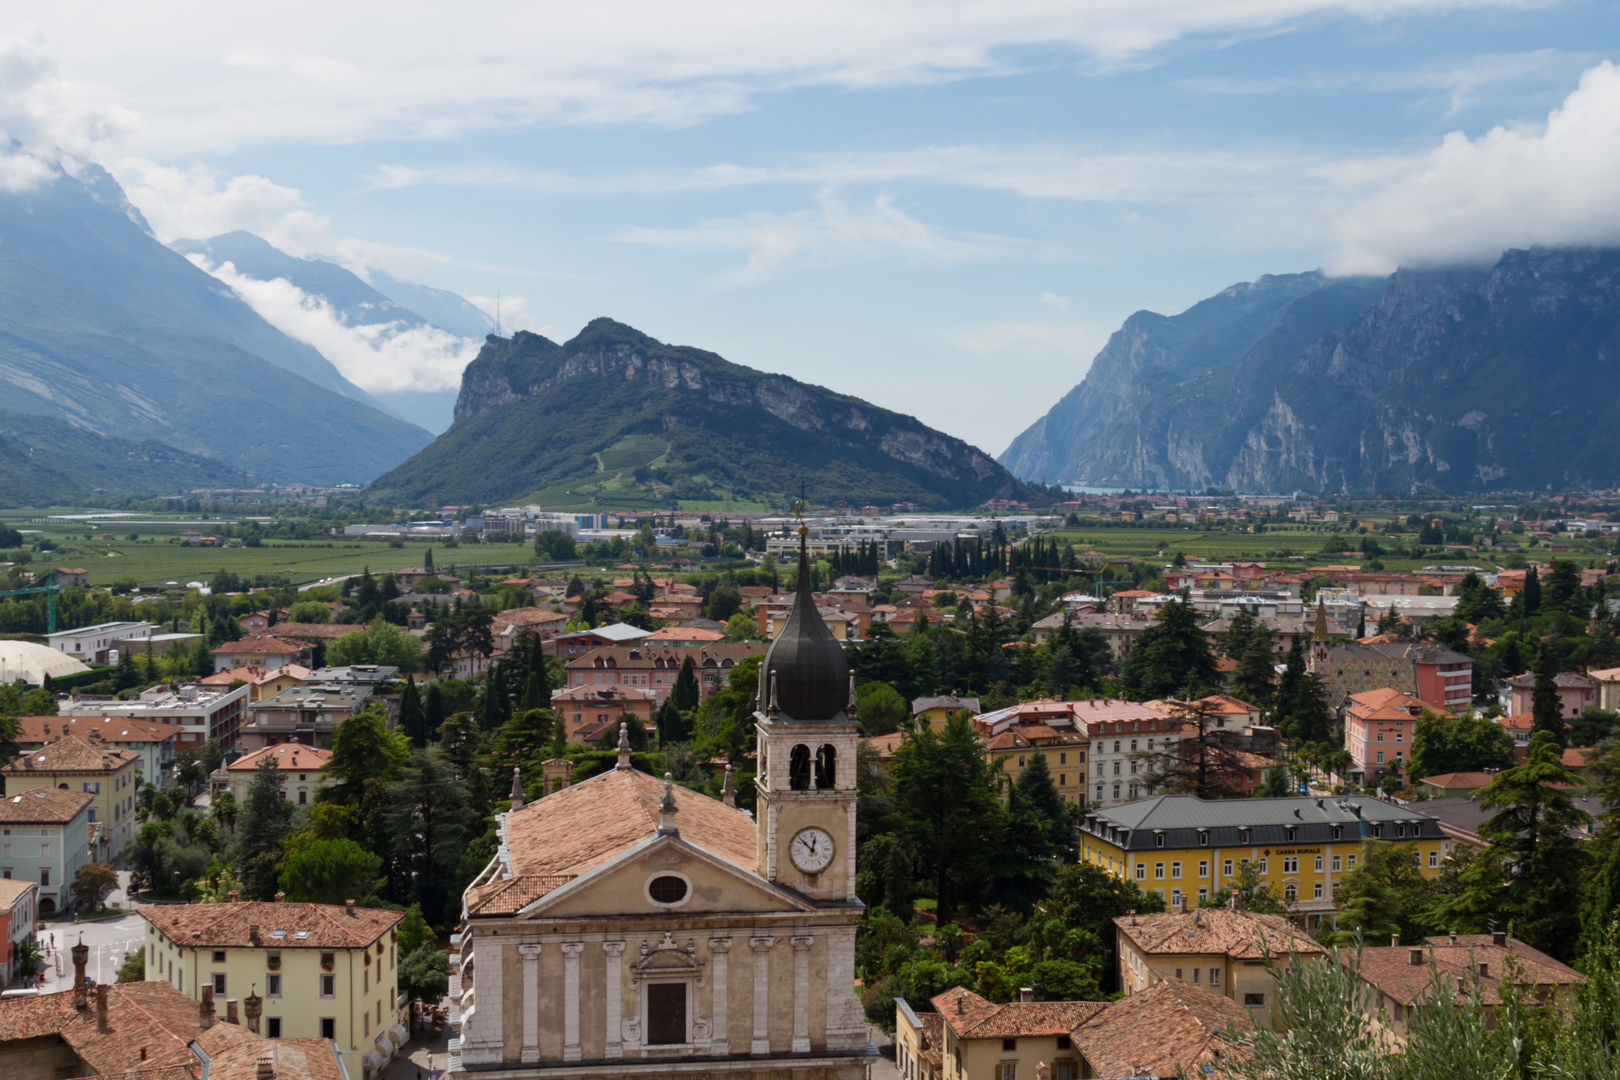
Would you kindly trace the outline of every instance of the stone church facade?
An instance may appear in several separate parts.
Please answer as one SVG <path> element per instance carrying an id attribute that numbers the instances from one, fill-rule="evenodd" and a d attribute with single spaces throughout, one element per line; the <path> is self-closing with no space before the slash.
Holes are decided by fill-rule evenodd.
<path id="1" fill-rule="evenodd" d="M 757 818 L 736 807 L 728 769 L 725 798 L 716 800 L 633 770 L 623 744 L 617 768 L 524 805 L 520 792 L 499 820 L 500 852 L 467 890 L 453 960 L 451 1072 L 495 1080 L 546 1077 L 750 1077 L 759 1080 L 858 1080 L 874 1055 L 854 986 L 855 929 L 863 908 L 854 891 L 856 721 L 843 652 L 814 610 L 802 562 L 794 613 L 761 668 Z"/>

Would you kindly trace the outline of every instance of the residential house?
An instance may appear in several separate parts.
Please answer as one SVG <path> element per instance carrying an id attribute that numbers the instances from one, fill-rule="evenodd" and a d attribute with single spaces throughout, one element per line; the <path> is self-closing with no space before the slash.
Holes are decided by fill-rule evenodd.
<path id="1" fill-rule="evenodd" d="M 242 667 L 254 667 L 272 670 L 291 663 L 308 667 L 312 666 L 314 649 L 306 642 L 267 635 L 256 635 L 220 645 L 210 650 L 214 658 L 216 673 Z"/>
<path id="2" fill-rule="evenodd" d="M 1107 642 L 1116 661 L 1121 661 L 1128 656 L 1136 641 L 1145 630 L 1153 624 L 1154 616 L 1148 613 L 1122 612 L 1077 612 L 1072 615 L 1071 624 L 1076 631 L 1089 628 L 1097 630 Z M 1124 594 L 1117 594 L 1111 598 L 1111 602 Z"/>
<path id="3" fill-rule="evenodd" d="M 244 633 L 251 636 L 265 634 L 271 627 L 275 613 L 268 611 L 256 611 L 240 617 L 238 622 Z"/>
<path id="4" fill-rule="evenodd" d="M 1402 945 L 1397 937 L 1392 946 L 1363 948 L 1359 958 L 1358 976 L 1376 992 L 1372 1005 L 1388 1017 L 1397 1032 L 1404 1032 L 1412 1009 L 1430 994 L 1436 976 L 1449 976 L 1458 994 L 1480 994 L 1479 1001 L 1488 1014 L 1503 1003 L 1502 991 L 1509 981 L 1527 985 L 1531 999 L 1544 1003 L 1550 1000 L 1570 1002 L 1575 987 L 1586 980 L 1577 971 L 1502 932 L 1483 934 L 1447 935 L 1431 937 L 1421 944 Z"/>
<path id="5" fill-rule="evenodd" d="M 16 973 L 19 946 L 33 939 L 39 918 L 39 886 L 36 882 L 20 878 L 0 879 L 0 985 L 8 984 Z"/>
<path id="6" fill-rule="evenodd" d="M 1297 908 L 1312 933 L 1334 913 L 1334 895 L 1345 874 L 1355 869 L 1367 841 L 1381 840 L 1411 843 L 1418 851 L 1421 873 L 1428 878 L 1440 875 L 1442 860 L 1454 844 L 1435 819 L 1412 807 L 1395 806 L 1366 796 L 1269 798 L 1208 801 L 1187 795 L 1165 795 L 1085 813 L 1081 822 L 1081 859 L 1146 890 L 1158 891 L 1172 908 L 1205 900 L 1236 881 L 1242 862 L 1255 863 L 1262 883 Z"/>
<path id="7" fill-rule="evenodd" d="M 368 686 L 327 683 L 303 683 L 249 706 L 249 718 L 240 733 L 240 744 L 243 750 L 256 750 L 293 740 L 309 746 L 326 747 L 338 724 L 370 706 L 374 691 Z"/>
<path id="8" fill-rule="evenodd" d="M 531 634 L 541 641 L 550 640 L 565 629 L 570 618 L 565 614 L 536 607 L 521 607 L 499 612 L 492 619 L 491 628 L 496 654 L 510 653 L 519 640 Z"/>
<path id="9" fill-rule="evenodd" d="M 262 1022 L 269 1038 L 316 1038 L 335 1043 L 348 1077 L 375 1077 L 407 1038 L 403 1004 L 397 990 L 397 925 L 403 913 L 374 909 L 309 903 L 236 901 L 222 904 L 149 906 L 138 909 L 145 922 L 146 979 L 165 982 L 197 1002 L 262 994 Z"/>
<path id="10" fill-rule="evenodd" d="M 1489 785 L 1495 774 L 1487 772 L 1470 771 L 1466 772 L 1452 772 L 1419 779 L 1416 786 L 1436 799 L 1457 797 L 1468 798 Z"/>
<path id="11" fill-rule="evenodd" d="M 47 641 L 51 648 L 88 665 L 107 664 L 120 648 L 120 643 L 126 639 L 140 639 L 150 637 L 157 628 L 153 624 L 142 622 L 119 621 L 48 634 Z"/>
<path id="12" fill-rule="evenodd" d="M 1599 690 L 1602 684 L 1592 676 L 1577 672 L 1559 672 L 1555 678 L 1561 713 L 1567 719 L 1579 718 L 1586 709 L 1599 704 Z M 1511 714 L 1531 713 L 1536 677 L 1532 672 L 1506 679 L 1508 693 L 1502 707 Z"/>
<path id="13" fill-rule="evenodd" d="M 93 795 L 88 822 L 99 825 L 95 860 L 112 864 L 118 858 L 135 827 L 134 812 L 140 777 L 137 765 L 141 759 L 137 752 L 101 743 L 99 732 L 93 729 L 85 736 L 67 735 L 11 761 L 0 770 L 7 794 L 23 794 L 46 786 Z"/>
<path id="14" fill-rule="evenodd" d="M 1502 726 L 1513 736 L 1516 747 L 1528 747 L 1531 735 L 1534 729 L 1534 718 L 1532 713 L 1526 711 L 1521 713 L 1496 717 L 1495 722 Z"/>
<path id="15" fill-rule="evenodd" d="M 88 586 L 88 571 L 83 568 L 68 568 L 58 567 L 53 572 L 54 582 L 60 588 L 67 588 L 75 586 Z"/>
<path id="16" fill-rule="evenodd" d="M 124 701 L 100 697 L 75 697 L 60 709 L 64 715 L 100 717 L 105 716 L 123 717 L 176 726 L 182 731 L 176 740 L 176 750 L 201 750 L 203 743 L 210 739 L 218 740 L 227 750 L 235 745 L 246 708 L 249 689 L 245 686 L 215 688 L 186 683 L 173 691 L 160 686 L 142 692 L 136 700 Z"/>
<path id="17" fill-rule="evenodd" d="M 592 744 L 606 732 L 617 729 L 620 716 L 625 713 L 633 714 L 645 725 L 650 727 L 660 703 L 658 696 L 651 688 L 617 685 L 598 687 L 593 684 L 568 687 L 551 692 L 551 708 L 565 720 L 569 742 L 584 745 Z"/>
<path id="18" fill-rule="evenodd" d="M 165 789 L 173 783 L 176 752 L 183 730 L 175 725 L 122 717 L 64 716 L 18 717 L 17 749 L 24 754 L 40 749 L 66 735 L 88 736 L 93 730 L 102 744 L 133 751 L 139 755 L 137 766 L 142 782 L 149 782 Z"/>
<path id="19" fill-rule="evenodd" d="M 1276 981 L 1266 962 L 1268 957 L 1285 968 L 1294 957 L 1308 961 L 1321 960 L 1327 952 L 1287 918 L 1230 908 L 1183 909 L 1114 918 L 1119 985 L 1126 996 L 1140 993 L 1159 983 L 1173 979 L 1204 987 L 1241 1005 L 1257 1027 L 1273 1029 L 1276 1022 Z"/>
<path id="20" fill-rule="evenodd" d="M 74 904 L 70 888 L 81 866 L 97 860 L 90 840 L 99 827 L 90 823 L 90 811 L 95 797 L 86 792 L 39 786 L 24 793 L 12 792 L 0 798 L 0 878 L 33 882 L 39 884 L 38 913 L 43 916 L 69 909 Z"/>
<path id="21" fill-rule="evenodd" d="M 999 768 L 1001 776 L 1008 786 L 1014 783 L 1037 751 L 1045 756 L 1053 784 L 1066 802 L 1075 803 L 1082 801 L 1086 787 L 1086 757 L 1089 744 L 1086 736 L 1071 724 L 1063 731 L 1031 719 L 1007 727 L 985 743 L 985 758 L 993 769 Z"/>
<path id="22" fill-rule="evenodd" d="M 1598 683 L 1598 708 L 1608 711 L 1620 712 L 1620 668 L 1610 668 L 1588 672 L 1588 675 Z"/>
<path id="23" fill-rule="evenodd" d="M 453 587 L 460 584 L 460 579 L 434 568 L 418 567 L 397 569 L 390 572 L 398 589 L 402 593 L 417 592 L 421 583 L 430 578 L 435 578 Z"/>
<path id="24" fill-rule="evenodd" d="M 566 665 L 568 688 L 630 686 L 649 689 L 656 693 L 660 707 L 673 687 L 686 658 L 692 659 L 699 686 L 700 700 L 728 685 L 730 670 L 744 659 L 765 654 L 768 646 L 761 642 L 720 643 L 699 648 L 620 646 L 599 648 L 585 655 L 569 660 Z"/>
<path id="25" fill-rule="evenodd" d="M 199 685 L 212 687 L 217 686 L 228 687 L 241 683 L 248 688 L 247 702 L 251 704 L 272 696 L 286 689 L 299 685 L 311 678 L 313 673 L 310 668 L 297 664 L 286 664 L 275 668 L 245 667 L 219 671 L 198 680 Z"/>
<path id="26" fill-rule="evenodd" d="M 547 651 L 561 657 L 580 656 L 601 648 L 609 648 L 631 644 L 648 636 L 650 632 L 623 623 L 616 623 L 594 629 L 558 634 L 547 643 Z"/>
<path id="27" fill-rule="evenodd" d="M 1484 820 L 1494 815 L 1496 811 L 1485 808 L 1477 795 L 1463 797 L 1455 795 L 1440 799 L 1432 799 L 1422 804 L 1424 814 L 1438 821 L 1443 832 L 1454 841 L 1482 849 L 1489 846 L 1489 842 L 1479 835 L 1479 829 Z M 1583 841 L 1595 839 L 1605 808 L 1600 797 L 1574 794 L 1572 801 L 1576 807 L 1591 816 L 1586 824 L 1573 827 L 1570 831 L 1571 837 Z"/>
<path id="28" fill-rule="evenodd" d="M 211 780 L 212 791 L 216 795 L 229 791 L 239 807 L 246 804 L 248 790 L 264 762 L 274 763 L 281 781 L 283 797 L 298 805 L 308 805 L 314 801 L 316 793 L 333 782 L 324 772 L 331 756 L 331 750 L 292 742 L 285 742 L 264 747 L 246 754 L 216 771 Z"/>
<path id="29" fill-rule="evenodd" d="M 924 724 L 936 732 L 943 730 L 951 715 L 960 711 L 967 711 L 970 715 L 980 713 L 979 697 L 943 695 L 930 697 L 920 697 L 912 701 L 912 719 L 915 730 L 921 730 Z"/>
<path id="30" fill-rule="evenodd" d="M 1404 772 L 1406 757 L 1411 748 L 1417 723 L 1428 707 L 1422 700 L 1386 687 L 1350 695 L 1342 707 L 1345 749 L 1351 754 L 1356 783 L 1367 783 L 1386 772 L 1394 770 Z"/>
<path id="31" fill-rule="evenodd" d="M 725 633 L 703 627 L 672 625 L 657 630 L 641 641 L 646 645 L 700 648 L 725 641 Z"/>

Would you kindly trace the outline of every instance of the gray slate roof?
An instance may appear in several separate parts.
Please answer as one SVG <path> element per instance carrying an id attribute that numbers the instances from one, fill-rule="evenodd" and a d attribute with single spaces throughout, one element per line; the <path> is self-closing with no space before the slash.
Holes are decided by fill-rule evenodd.
<path id="1" fill-rule="evenodd" d="M 1329 797 L 1295 797 L 1206 801 L 1190 795 L 1167 795 L 1133 802 L 1085 815 L 1081 830 L 1133 850 L 1158 848 L 1157 836 L 1163 834 L 1166 848 L 1353 842 L 1358 839 L 1410 840 L 1443 838 L 1439 821 L 1410 806 L 1402 807 L 1365 796 Z M 1207 844 L 1201 843 L 1200 833 L 1207 834 Z M 1373 827 L 1382 826 L 1380 836 Z"/>

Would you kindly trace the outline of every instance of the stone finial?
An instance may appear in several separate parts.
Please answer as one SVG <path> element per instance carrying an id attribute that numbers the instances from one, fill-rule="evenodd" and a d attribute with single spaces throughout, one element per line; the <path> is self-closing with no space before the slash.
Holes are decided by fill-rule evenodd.
<path id="1" fill-rule="evenodd" d="M 657 836 L 679 836 L 679 830 L 675 823 L 675 816 L 678 812 L 673 790 L 672 773 L 665 772 L 665 787 L 663 797 L 659 805 L 660 817 L 660 824 L 657 832 Z"/>
<path id="2" fill-rule="evenodd" d="M 615 768 L 619 771 L 629 771 L 631 767 L 631 751 L 627 723 L 620 723 L 619 738 L 617 750 L 617 762 Z"/>
<path id="3" fill-rule="evenodd" d="M 846 710 L 848 718 L 852 721 L 858 720 L 858 704 L 856 690 L 856 675 L 851 671 L 849 681 L 849 692 Z"/>
<path id="4" fill-rule="evenodd" d="M 770 673 L 769 698 L 767 709 L 767 716 L 776 717 L 780 712 L 778 701 L 778 692 L 777 671 L 773 668 Z"/>
<path id="5" fill-rule="evenodd" d="M 737 790 L 734 782 L 733 767 L 728 764 L 725 770 L 723 786 L 721 792 L 724 805 L 731 808 L 736 808 L 736 798 Z"/>
<path id="6" fill-rule="evenodd" d="M 510 809 L 514 811 L 521 809 L 524 804 L 524 797 L 521 782 L 521 768 L 514 768 L 512 783 L 510 793 Z"/>

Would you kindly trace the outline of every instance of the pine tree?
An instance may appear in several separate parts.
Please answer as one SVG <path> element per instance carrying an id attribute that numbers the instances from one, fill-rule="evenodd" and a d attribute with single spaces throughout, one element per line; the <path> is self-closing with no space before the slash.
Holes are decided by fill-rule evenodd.
<path id="1" fill-rule="evenodd" d="M 1169 698 L 1182 694 L 1191 696 L 1218 686 L 1220 682 L 1215 660 L 1205 633 L 1198 624 L 1196 612 L 1184 596 L 1165 604 L 1153 624 L 1143 631 L 1125 662 L 1122 680 L 1133 699 Z"/>
<path id="2" fill-rule="evenodd" d="M 1233 659 L 1241 658 L 1245 654 L 1256 631 L 1256 621 L 1248 609 L 1244 606 L 1231 618 L 1228 628 L 1222 638 L 1220 648 L 1223 656 Z"/>
<path id="3" fill-rule="evenodd" d="M 276 889 L 282 841 L 291 830 L 293 806 L 284 796 L 280 771 L 269 754 L 261 761 L 248 788 L 237 818 L 236 843 L 237 870 L 249 900 L 271 900 Z"/>
<path id="4" fill-rule="evenodd" d="M 433 552 L 431 547 L 426 549 L 424 560 L 423 567 L 430 572 L 434 571 Z"/>
<path id="5" fill-rule="evenodd" d="M 1246 701 L 1257 704 L 1264 704 L 1271 696 L 1275 673 L 1276 658 L 1272 648 L 1270 634 L 1262 631 L 1251 636 L 1232 678 L 1232 683 L 1235 693 Z"/>
<path id="6" fill-rule="evenodd" d="M 953 715 L 939 735 L 926 729 L 903 741 L 897 750 L 894 771 L 894 799 L 905 820 L 907 832 L 918 857 L 918 876 L 933 879 L 939 923 L 950 922 L 966 893 L 980 885 L 995 844 L 1000 842 L 1004 810 L 992 791 L 984 755 L 965 712 Z"/>
<path id="7" fill-rule="evenodd" d="M 1562 749 L 1567 743 L 1567 724 L 1563 715 L 1563 705 L 1558 693 L 1556 658 L 1553 650 L 1548 643 L 1543 643 L 1534 670 L 1535 683 L 1532 694 L 1532 732 L 1546 732 Z"/>
<path id="8" fill-rule="evenodd" d="M 1074 854 L 1076 834 L 1067 811 L 1067 807 L 1052 778 L 1047 757 L 1038 747 L 1031 754 L 1027 765 L 1022 769 L 1013 785 L 1020 803 L 1046 821 L 1052 846 L 1072 861 Z"/>
<path id="9" fill-rule="evenodd" d="M 401 695 L 398 719 L 398 726 L 417 748 L 425 747 L 428 739 L 428 731 L 421 697 L 412 675 L 408 675 L 406 683 Z"/>
<path id="10" fill-rule="evenodd" d="M 700 693 L 695 671 L 695 665 L 691 656 L 687 655 L 684 659 L 670 695 L 677 709 L 684 713 L 696 709 L 700 701 Z"/>
<path id="11" fill-rule="evenodd" d="M 437 681 L 429 685 L 423 700 L 423 717 L 424 729 L 428 738 L 437 741 L 440 737 L 440 730 L 448 715 L 443 693 Z"/>
<path id="12" fill-rule="evenodd" d="M 1538 613 L 1541 606 L 1542 596 L 1542 590 L 1537 569 L 1533 566 L 1527 569 L 1521 595 L 1525 616 L 1533 616 Z"/>
<path id="13" fill-rule="evenodd" d="M 906 663 L 911 687 L 917 696 L 931 696 L 939 693 L 941 685 L 940 662 L 938 650 L 926 625 L 926 619 L 919 614 L 907 636 L 906 645 Z"/>

